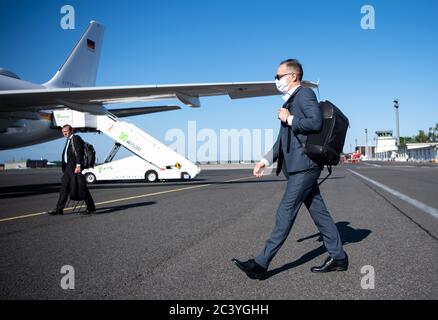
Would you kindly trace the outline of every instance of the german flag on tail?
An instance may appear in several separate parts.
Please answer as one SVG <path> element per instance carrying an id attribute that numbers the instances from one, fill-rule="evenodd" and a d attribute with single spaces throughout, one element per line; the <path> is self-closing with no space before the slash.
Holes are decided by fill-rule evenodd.
<path id="1" fill-rule="evenodd" d="M 95 50 L 95 42 L 87 38 L 87 45 L 88 49 L 89 49 L 93 51 Z"/>

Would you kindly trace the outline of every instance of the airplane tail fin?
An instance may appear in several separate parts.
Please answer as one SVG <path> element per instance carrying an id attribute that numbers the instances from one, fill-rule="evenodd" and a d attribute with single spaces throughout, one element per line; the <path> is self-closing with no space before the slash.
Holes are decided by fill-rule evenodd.
<path id="1" fill-rule="evenodd" d="M 104 31 L 104 27 L 95 21 L 91 21 L 87 29 L 81 38 L 63 64 L 50 81 L 43 84 L 44 86 L 53 88 L 80 87 L 86 87 L 95 86 L 96 77 L 98 68 Z"/>

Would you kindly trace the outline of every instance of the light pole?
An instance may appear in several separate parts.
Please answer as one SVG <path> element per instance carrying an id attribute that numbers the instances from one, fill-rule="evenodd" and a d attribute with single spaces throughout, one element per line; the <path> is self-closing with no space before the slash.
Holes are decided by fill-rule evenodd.
<path id="1" fill-rule="evenodd" d="M 375 137 L 373 138 L 374 142 L 374 146 L 373 144 L 374 150 L 375 151 L 371 153 L 373 153 L 373 159 L 376 160 L 377 156 L 376 158 L 377 143 L 377 138 Z"/>
<path id="2" fill-rule="evenodd" d="M 396 143 L 398 147 L 400 143 L 400 139 L 399 122 L 399 102 L 397 98 L 393 100 L 395 110 L 396 114 Z"/>
<path id="3" fill-rule="evenodd" d="M 365 150 L 365 157 L 367 157 L 368 153 L 368 131 L 366 127 L 365 131 L 365 135 L 366 137 L 365 141 L 366 139 Z"/>

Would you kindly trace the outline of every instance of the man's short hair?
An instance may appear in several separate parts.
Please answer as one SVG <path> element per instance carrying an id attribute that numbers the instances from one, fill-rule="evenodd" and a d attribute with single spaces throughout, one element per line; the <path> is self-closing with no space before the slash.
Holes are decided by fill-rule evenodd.
<path id="1" fill-rule="evenodd" d="M 73 130 L 72 126 L 68 124 L 65 124 L 62 128 L 62 129 L 67 128 L 68 128 L 71 133 Z"/>
<path id="2" fill-rule="evenodd" d="M 281 62 L 280 65 L 286 64 L 287 68 L 289 69 L 293 69 L 297 74 L 299 80 L 302 81 L 303 75 L 303 69 L 301 63 L 296 59 L 288 59 Z"/>

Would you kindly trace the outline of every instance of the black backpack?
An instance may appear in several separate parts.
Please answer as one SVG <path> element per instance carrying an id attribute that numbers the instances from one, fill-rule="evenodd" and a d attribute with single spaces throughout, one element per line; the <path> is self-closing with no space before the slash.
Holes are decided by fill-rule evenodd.
<path id="1" fill-rule="evenodd" d="M 320 184 L 326 180 L 332 173 L 332 166 L 337 165 L 340 161 L 340 156 L 342 152 L 345 141 L 347 130 L 349 126 L 349 120 L 336 106 L 329 101 L 321 101 L 319 104 L 323 120 L 323 124 L 321 130 L 315 133 L 308 134 L 306 143 L 301 143 L 297 135 L 296 137 L 302 145 L 304 151 L 309 158 L 319 165 L 326 165 L 330 174 L 318 184 Z"/>
<path id="2" fill-rule="evenodd" d="M 86 142 L 84 142 L 80 136 L 77 136 L 81 142 L 84 146 L 84 151 L 83 160 L 82 158 L 83 169 L 93 168 L 95 164 L 96 157 L 96 153 L 94 147 L 90 144 Z M 73 145 L 72 143 L 74 153 L 76 154 L 76 150 L 73 142 Z"/>
<path id="3" fill-rule="evenodd" d="M 93 145 L 90 144 L 86 142 L 84 142 L 84 160 L 83 158 L 84 167 L 85 169 L 92 168 L 94 167 L 96 159 L 96 153 L 94 148 Z"/>

